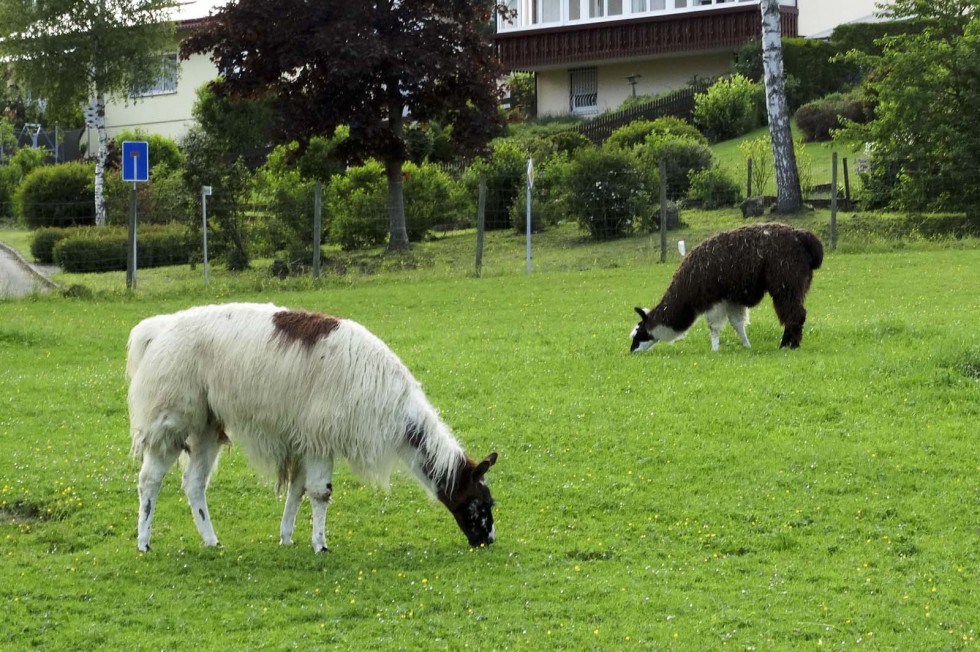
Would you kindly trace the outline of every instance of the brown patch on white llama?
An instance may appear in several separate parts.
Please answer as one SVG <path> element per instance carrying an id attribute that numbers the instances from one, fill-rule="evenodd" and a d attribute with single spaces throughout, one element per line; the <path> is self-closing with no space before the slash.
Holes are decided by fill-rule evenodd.
<path id="1" fill-rule="evenodd" d="M 325 338 L 339 326 L 340 320 L 331 316 L 296 310 L 284 310 L 274 314 L 272 319 L 276 333 L 284 342 L 299 341 L 308 347 L 312 347 L 319 340 Z"/>
<path id="2" fill-rule="evenodd" d="M 770 294 L 776 314 L 784 328 L 780 347 L 800 347 L 806 315 L 804 301 L 811 284 L 813 271 L 822 265 L 823 247 L 819 239 L 808 231 L 777 223 L 749 225 L 717 234 L 698 245 L 684 258 L 659 304 L 650 310 L 634 308 L 642 319 L 631 334 L 631 352 L 645 350 L 659 341 L 673 341 L 683 337 L 699 315 L 706 314 L 711 332 L 713 351 L 718 349 L 719 333 L 727 318 L 739 334 L 744 346 L 750 346 L 744 328 L 748 321 L 748 309 L 759 304 L 766 293 Z"/>

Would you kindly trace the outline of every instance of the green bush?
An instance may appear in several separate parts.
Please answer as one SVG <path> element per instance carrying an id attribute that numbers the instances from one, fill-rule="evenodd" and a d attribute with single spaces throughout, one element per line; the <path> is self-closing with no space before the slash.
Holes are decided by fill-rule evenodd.
<path id="1" fill-rule="evenodd" d="M 543 231 L 546 227 L 554 225 L 568 217 L 567 194 L 564 186 L 569 166 L 569 157 L 565 155 L 558 155 L 537 164 L 531 195 L 531 228 L 533 232 Z M 525 233 L 527 228 L 527 185 L 525 179 L 510 209 L 510 219 L 512 228 L 519 233 Z"/>
<path id="2" fill-rule="evenodd" d="M 640 161 L 649 169 L 658 170 L 662 159 L 665 163 L 667 197 L 672 200 L 677 200 L 686 196 L 689 188 L 691 174 L 710 169 L 713 164 L 713 154 L 705 143 L 674 136 L 652 133 L 637 151 Z"/>
<path id="3" fill-rule="evenodd" d="M 569 165 L 566 184 L 569 216 L 573 218 L 597 240 L 604 240 L 628 235 L 637 223 L 652 212 L 653 205 L 654 177 L 643 169 L 633 156 L 615 147 L 581 151 Z"/>
<path id="4" fill-rule="evenodd" d="M 387 207 L 387 184 L 382 163 L 372 160 L 333 179 L 328 190 L 331 238 L 349 250 L 381 245 L 387 241 L 389 234 Z M 465 209 L 451 177 L 435 165 L 406 163 L 403 169 L 406 228 L 410 242 L 420 242 L 435 225 L 458 222 Z"/>
<path id="5" fill-rule="evenodd" d="M 34 168 L 22 181 L 15 198 L 18 217 L 28 229 L 35 229 L 45 227 L 62 227 L 94 224 L 94 165 L 78 162 Z"/>
<path id="6" fill-rule="evenodd" d="M 585 136 L 579 132 L 570 130 L 550 135 L 544 139 L 549 141 L 554 145 L 556 153 L 563 153 L 571 156 L 581 149 L 593 146 L 591 141 Z"/>
<path id="7" fill-rule="evenodd" d="M 114 168 L 118 169 L 123 163 L 119 158 L 122 148 L 122 141 L 144 141 L 148 143 L 150 172 L 152 178 L 155 174 L 158 168 L 166 167 L 171 171 L 181 169 L 185 158 L 174 140 L 157 134 L 148 134 L 138 130 L 132 131 L 128 130 L 119 133 L 114 138 L 115 146 L 110 151 L 114 153 L 114 158 L 108 163 Z"/>
<path id="8" fill-rule="evenodd" d="M 837 41 L 837 31 L 846 26 L 839 26 L 834 34 L 834 38 L 830 42 L 818 39 L 798 38 L 782 38 L 782 47 L 786 84 L 787 100 L 791 111 L 815 99 L 858 84 L 861 74 L 857 65 L 837 56 L 848 51 L 852 47 Z M 761 82 L 763 71 L 761 40 L 757 39 L 742 46 L 736 53 L 734 72 L 756 82 Z"/>
<path id="9" fill-rule="evenodd" d="M 496 141 L 488 158 L 477 159 L 467 170 L 464 176 L 464 183 L 468 193 L 473 198 L 477 197 L 480 175 L 486 179 L 485 229 L 490 230 L 510 228 L 510 210 L 525 182 L 528 156 L 526 151 L 518 145 L 505 141 Z M 590 151 L 586 148 L 581 150 L 579 154 Z"/>
<path id="10" fill-rule="evenodd" d="M 707 138 L 694 126 L 682 119 L 671 116 L 667 116 L 651 120 L 637 120 L 615 130 L 606 141 L 606 145 L 632 149 L 643 143 L 649 135 L 654 133 L 664 136 L 674 136 L 684 138 L 696 142 L 708 143 Z"/>
<path id="11" fill-rule="evenodd" d="M 828 141 L 832 139 L 831 131 L 842 127 L 845 121 L 864 123 L 867 119 L 867 111 L 862 95 L 859 90 L 848 93 L 834 93 L 805 104 L 798 109 L 794 116 L 797 125 L 803 133 L 805 142 Z"/>
<path id="12" fill-rule="evenodd" d="M 70 236 L 79 230 L 77 229 L 51 228 L 42 228 L 34 232 L 30 247 L 31 254 L 36 263 L 43 264 L 55 264 L 54 250 L 56 245 L 62 240 Z"/>
<path id="13" fill-rule="evenodd" d="M 67 273 L 96 273 L 127 270 L 128 232 L 126 228 L 105 227 L 101 228 L 81 228 L 71 230 L 54 245 L 53 252 L 54 261 Z M 137 249 L 137 268 L 146 268 L 184 264 L 188 262 L 196 246 L 185 226 L 174 225 L 165 227 L 145 227 L 138 230 Z"/>
<path id="14" fill-rule="evenodd" d="M 0 217 L 14 217 L 16 213 L 14 200 L 18 188 L 25 176 L 43 164 L 46 155 L 45 150 L 38 148 L 21 148 L 14 153 L 0 169 Z"/>
<path id="15" fill-rule="evenodd" d="M 702 202 L 702 207 L 709 210 L 734 206 L 740 202 L 742 197 L 741 189 L 738 183 L 731 178 L 725 171 L 718 167 L 714 167 L 709 169 L 693 172 L 690 176 L 690 183 L 689 198 L 698 200 Z"/>
<path id="16" fill-rule="evenodd" d="M 728 79 L 720 79 L 708 88 L 707 92 L 695 95 L 694 120 L 699 129 L 713 142 L 731 139 L 743 135 L 758 126 L 759 104 L 760 93 L 759 86 L 740 74 L 736 74 Z"/>

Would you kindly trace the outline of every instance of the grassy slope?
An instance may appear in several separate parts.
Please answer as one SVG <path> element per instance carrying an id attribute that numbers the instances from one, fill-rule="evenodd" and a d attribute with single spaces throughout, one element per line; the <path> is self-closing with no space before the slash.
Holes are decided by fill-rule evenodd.
<path id="1" fill-rule="evenodd" d="M 610 246 L 540 251 L 542 271 L 527 277 L 501 269 L 482 279 L 420 272 L 310 289 L 250 291 L 230 286 L 125 300 L 73 301 L 42 298 L 4 303 L 0 312 L 0 510 L 0 595 L 7 610 L 0 622 L 0 648 L 253 649 L 300 647 L 332 649 L 758 648 L 966 649 L 975 647 L 980 545 L 975 532 L 980 352 L 976 340 L 979 250 L 950 250 L 828 257 L 808 301 L 811 316 L 801 351 L 778 351 L 779 328 L 767 303 L 754 312 L 748 351 L 726 330 L 719 354 L 711 354 L 703 322 L 686 341 L 632 357 L 626 354 L 633 305 L 648 303 L 663 289 L 673 268 Z M 143 316 L 215 299 L 253 299 L 345 314 L 365 323 L 403 357 L 472 454 L 502 453 L 490 478 L 497 500 L 498 544 L 470 552 L 447 514 L 402 473 L 388 494 L 359 484 L 342 464 L 327 525 L 333 553 L 315 558 L 305 543 L 284 550 L 276 544 L 280 504 L 234 448 L 224 458 L 211 489 L 212 510 L 224 550 L 204 550 L 179 492 L 179 473 L 172 471 L 163 488 L 151 555 L 135 553 L 136 463 L 129 461 L 123 361 L 127 330 Z M 296 539 L 306 542 L 308 526 L 302 517 Z"/>

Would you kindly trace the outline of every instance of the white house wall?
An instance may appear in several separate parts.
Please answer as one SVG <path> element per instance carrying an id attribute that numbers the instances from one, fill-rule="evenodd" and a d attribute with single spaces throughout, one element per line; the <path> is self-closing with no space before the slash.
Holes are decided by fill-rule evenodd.
<path id="1" fill-rule="evenodd" d="M 124 131 L 140 130 L 145 133 L 165 136 L 179 141 L 194 123 L 192 112 L 198 87 L 218 77 L 214 64 L 205 56 L 197 55 L 181 62 L 176 92 L 151 96 L 107 101 L 106 110 L 107 131 L 110 138 Z M 97 144 L 97 137 L 93 133 L 85 135 L 91 147 Z"/>
<path id="2" fill-rule="evenodd" d="M 614 109 L 630 96 L 632 91 L 626 76 L 637 74 L 636 95 L 655 95 L 671 91 L 684 86 L 695 76 L 708 77 L 720 75 L 729 71 L 732 59 L 731 52 L 719 53 L 602 65 L 597 66 L 598 112 Z M 561 69 L 537 72 L 538 112 L 540 116 L 568 115 L 569 111 L 569 69 Z"/>
<path id="3" fill-rule="evenodd" d="M 798 32 L 800 36 L 807 36 L 831 29 L 838 25 L 866 17 L 875 13 L 878 0 L 798 0 L 799 17 L 798 22 Z"/>

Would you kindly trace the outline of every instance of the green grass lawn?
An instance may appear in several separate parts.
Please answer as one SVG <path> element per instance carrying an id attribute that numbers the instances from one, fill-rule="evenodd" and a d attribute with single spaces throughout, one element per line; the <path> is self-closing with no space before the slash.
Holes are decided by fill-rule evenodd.
<path id="1" fill-rule="evenodd" d="M 676 250 L 664 266 L 650 237 L 587 246 L 573 230 L 556 229 L 536 239 L 535 273 L 524 276 L 522 239 L 502 233 L 489 240 L 484 278 L 470 275 L 472 239 L 468 236 L 431 243 L 400 259 L 368 257 L 343 263 L 418 269 L 399 272 L 333 274 L 319 283 L 219 274 L 204 289 L 200 270 L 146 270 L 135 296 L 119 292 L 116 278 L 87 301 L 46 295 L 0 302 L 0 424 L 0 649 L 596 649 L 776 649 L 976 650 L 980 600 L 977 424 L 980 420 L 979 249 L 968 245 L 898 244 L 881 253 L 828 254 L 807 301 L 810 316 L 800 351 L 779 351 L 780 330 L 767 299 L 752 315 L 750 350 L 728 329 L 714 355 L 702 320 L 684 341 L 628 356 L 633 305 L 653 305 L 676 266 Z M 136 461 L 130 459 L 123 357 L 128 330 L 144 316 L 223 300 L 256 300 L 349 316 L 365 324 L 402 356 L 473 457 L 497 450 L 501 458 L 488 477 L 496 499 L 497 544 L 471 551 L 449 515 L 402 472 L 387 492 L 363 485 L 340 464 L 328 520 L 329 554 L 313 556 L 305 506 L 292 548 L 278 546 L 279 501 L 267 479 L 257 478 L 234 446 L 225 454 L 210 488 L 210 506 L 223 549 L 203 548 L 172 469 L 161 493 L 150 554 L 136 553 Z M 710 225 L 689 226 L 692 238 Z"/>

